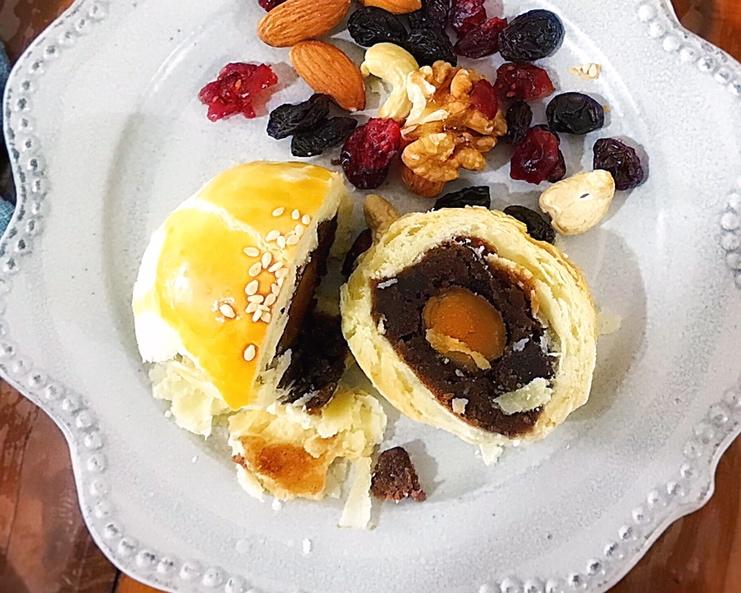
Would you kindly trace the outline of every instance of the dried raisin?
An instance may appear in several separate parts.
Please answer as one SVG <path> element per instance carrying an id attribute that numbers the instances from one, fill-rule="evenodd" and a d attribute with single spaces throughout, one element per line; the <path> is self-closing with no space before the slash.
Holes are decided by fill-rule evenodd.
<path id="1" fill-rule="evenodd" d="M 553 131 L 582 135 L 604 127 L 604 110 L 601 104 L 587 95 L 575 91 L 558 95 L 551 100 L 547 108 L 547 115 L 549 126 Z"/>
<path id="2" fill-rule="evenodd" d="M 259 4 L 265 11 L 270 11 L 287 0 L 259 0 Z"/>
<path id="3" fill-rule="evenodd" d="M 512 144 L 518 144 L 526 135 L 531 125 L 533 117 L 533 113 L 531 107 L 523 101 L 518 101 L 510 105 L 506 114 L 506 119 L 508 128 L 507 135 L 502 139 Z"/>
<path id="4" fill-rule="evenodd" d="M 316 94 L 300 104 L 284 104 L 273 110 L 270 114 L 267 129 L 268 136 L 278 139 L 285 138 L 295 133 L 312 130 L 328 117 L 331 100 L 327 95 Z"/>
<path id="5" fill-rule="evenodd" d="M 564 35 L 564 28 L 560 19 L 553 13 L 547 10 L 538 9 L 527 12 L 515 18 L 502 32 L 500 36 L 500 50 L 502 57 L 506 60 L 516 62 L 531 62 L 552 55 L 561 45 Z"/>
<path id="6" fill-rule="evenodd" d="M 459 38 L 455 46 L 455 51 L 460 55 L 472 58 L 480 58 L 497 52 L 499 48 L 499 36 L 501 31 L 508 25 L 506 19 L 492 18 L 479 26 L 468 31 Z"/>
<path id="7" fill-rule="evenodd" d="M 530 129 L 523 140 L 515 146 L 511 161 L 510 174 L 512 179 L 526 181 L 530 183 L 537 184 L 547 180 L 553 182 L 560 180 L 566 174 L 564 157 L 559 148 L 560 142 L 559 136 L 544 126 L 537 126 Z"/>
<path id="8" fill-rule="evenodd" d="M 392 119 L 372 118 L 366 124 L 359 127 L 350 135 L 343 146 L 340 158 L 341 164 L 347 178 L 356 187 L 360 189 L 372 189 L 381 185 L 387 176 L 390 165 L 401 149 L 401 130 L 399 124 Z"/>
<path id="9" fill-rule="evenodd" d="M 293 136 L 291 144 L 291 152 L 293 156 L 300 157 L 310 157 L 320 155 L 326 149 L 337 145 L 343 142 L 357 126 L 357 121 L 350 117 L 333 117 L 320 124 L 317 128 L 307 131 L 297 133 Z"/>
<path id="10" fill-rule="evenodd" d="M 407 32 L 406 28 L 397 16 L 380 8 L 374 7 L 364 7 L 354 11 L 349 20 L 347 26 L 350 35 L 357 44 L 365 47 L 369 47 L 377 43 L 388 42 L 401 45 L 407 37 Z"/>
<path id="11" fill-rule="evenodd" d="M 495 86 L 500 97 L 511 100 L 534 101 L 550 95 L 555 88 L 547 72 L 543 69 L 530 64 L 522 64 L 506 63 L 498 68 Z"/>
<path id="12" fill-rule="evenodd" d="M 442 30 L 446 28 L 449 16 L 451 5 L 451 0 L 424 0 L 421 9 L 408 15 L 411 28 L 419 29 L 428 28 L 436 28 Z"/>
<path id="13" fill-rule="evenodd" d="M 445 31 L 429 27 L 429 28 L 412 29 L 403 46 L 408 51 L 412 54 L 420 65 L 432 65 L 435 61 L 442 60 L 447 62 L 453 65 L 457 65 L 457 57 L 450 40 Z"/>
<path id="14" fill-rule="evenodd" d="M 439 210 L 445 208 L 462 208 L 468 206 L 478 206 L 490 208 L 491 204 L 490 190 L 488 186 L 473 186 L 446 194 L 437 200 L 431 210 Z"/>
<path id="15" fill-rule="evenodd" d="M 610 172 L 615 180 L 616 190 L 628 190 L 641 184 L 645 178 L 645 173 L 639 156 L 633 148 L 614 138 L 606 138 L 596 141 L 594 148 L 594 158 L 593 165 L 595 170 L 600 169 Z"/>
<path id="16" fill-rule="evenodd" d="M 505 208 L 504 213 L 524 223 L 527 227 L 527 231 L 530 236 L 537 240 L 552 243 L 555 241 L 556 232 L 544 216 L 537 212 L 524 206 L 518 205 L 513 205 Z"/>

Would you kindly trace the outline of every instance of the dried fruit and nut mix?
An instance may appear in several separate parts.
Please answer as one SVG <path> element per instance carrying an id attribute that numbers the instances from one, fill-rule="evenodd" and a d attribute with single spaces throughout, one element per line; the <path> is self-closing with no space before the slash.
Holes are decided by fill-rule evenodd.
<path id="1" fill-rule="evenodd" d="M 290 58 L 297 73 L 317 93 L 301 103 L 279 105 L 270 115 L 266 132 L 276 139 L 291 137 L 291 155 L 302 158 L 315 157 L 342 145 L 340 158 L 332 162 L 341 165 L 349 182 L 362 190 L 380 186 L 392 170 L 412 194 L 433 199 L 442 194 L 446 183 L 459 177 L 461 170 L 480 171 L 486 167 L 487 156 L 501 139 L 511 146 L 510 178 L 534 184 L 555 183 L 567 176 L 566 161 L 560 147 L 559 134 L 587 135 L 605 126 L 605 109 L 596 98 L 577 91 L 556 94 L 554 80 L 542 60 L 557 52 L 566 34 L 562 20 L 550 10 L 536 9 L 518 15 L 488 14 L 484 0 L 362 0 L 354 10 L 349 0 L 257 0 L 267 12 L 257 27 L 258 36 L 269 46 L 290 48 Z M 203 88 L 199 96 L 208 107 L 208 118 L 214 121 L 239 113 L 251 119 L 279 80 L 268 64 L 228 63 L 217 79 Z M 594 144 L 594 176 L 572 177 L 564 187 L 575 188 L 574 179 L 602 179 L 609 173 L 617 190 L 631 189 L 642 183 L 646 175 L 639 154 L 623 141 L 605 137 Z M 335 45 L 317 39 L 335 28 L 349 14 L 347 28 L 354 42 L 367 49 L 360 65 Z M 598 204 L 568 206 L 569 222 L 553 223 L 565 235 L 585 226 L 572 221 L 582 215 L 591 222 L 602 218 L 607 200 L 601 198 Z M 457 68 L 457 55 L 479 60 L 499 52 L 503 61 L 489 81 L 473 68 Z M 366 107 L 366 81 L 374 91 L 383 88 L 386 96 L 366 124 L 349 115 Z M 591 63 L 570 69 L 583 80 L 593 80 L 600 75 L 601 65 Z M 548 98 L 546 122 L 534 121 L 532 103 Z M 437 204 L 469 202 L 446 194 Z M 553 199 L 553 191 L 540 203 L 554 212 Z"/>

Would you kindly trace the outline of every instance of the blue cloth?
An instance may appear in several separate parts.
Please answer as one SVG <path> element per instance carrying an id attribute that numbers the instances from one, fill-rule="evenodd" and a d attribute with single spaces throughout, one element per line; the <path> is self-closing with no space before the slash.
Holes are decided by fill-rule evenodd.
<path id="1" fill-rule="evenodd" d="M 4 141 L 2 133 L 3 115 L 4 107 L 1 100 L 3 96 L 4 91 L 11 68 L 9 59 L 5 50 L 4 45 L 0 41 L 0 142 Z M 13 204 L 5 199 L 1 199 L 6 196 L 0 196 L 0 234 L 4 233 L 12 216 L 14 209 Z M 4 166 L 2 160 L 4 160 L 4 155 L 0 161 L 0 167 Z M 0 152 L 2 152 L 2 148 L 0 145 Z"/>

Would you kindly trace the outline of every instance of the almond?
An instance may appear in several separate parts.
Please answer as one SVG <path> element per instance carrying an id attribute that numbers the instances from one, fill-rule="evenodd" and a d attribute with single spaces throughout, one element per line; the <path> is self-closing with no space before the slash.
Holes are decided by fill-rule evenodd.
<path id="1" fill-rule="evenodd" d="M 290 56 L 294 68 L 298 74 L 315 92 L 329 95 L 342 108 L 351 111 L 365 109 L 366 95 L 364 82 L 360 69 L 346 54 L 336 47 L 328 43 L 313 40 L 299 42 L 291 49 Z"/>
<path id="2" fill-rule="evenodd" d="M 413 12 L 422 8 L 421 0 L 361 0 L 364 6 L 375 7 L 382 9 L 395 14 L 405 14 Z"/>
<path id="3" fill-rule="evenodd" d="M 340 23 L 349 10 L 351 0 L 287 0 L 269 12 L 263 17 L 258 26 L 258 35 L 263 42 L 274 47 L 290 47 L 301 41 L 321 36 L 327 33 Z"/>
<path id="4" fill-rule="evenodd" d="M 443 190 L 445 183 L 441 182 L 430 181 L 418 175 L 406 166 L 402 164 L 401 175 L 402 181 L 408 189 L 417 195 L 424 197 L 431 198 L 437 197 Z"/>

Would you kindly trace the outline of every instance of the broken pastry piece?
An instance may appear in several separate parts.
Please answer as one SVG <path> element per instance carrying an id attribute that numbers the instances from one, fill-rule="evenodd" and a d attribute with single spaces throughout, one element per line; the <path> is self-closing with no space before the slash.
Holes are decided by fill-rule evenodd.
<path id="1" fill-rule="evenodd" d="M 310 333 L 339 337 L 338 320 L 314 314 L 314 292 L 324 272 L 337 225 L 337 212 L 346 195 L 342 177 L 324 168 L 301 163 L 252 162 L 222 172 L 173 212 L 153 235 L 144 254 L 133 293 L 136 338 L 143 361 L 155 363 L 150 373 L 155 397 L 171 401 L 171 410 L 179 426 L 203 436 L 210 435 L 214 416 L 248 407 L 263 408 L 278 399 L 293 401 L 312 391 L 317 399 L 306 398 L 314 408 L 329 401 L 339 379 L 341 362 L 324 360 L 323 378 L 307 370 L 306 356 L 300 349 L 313 347 L 303 328 L 308 317 Z M 345 352 L 336 339 L 327 353 L 344 360 Z"/>
<path id="2" fill-rule="evenodd" d="M 409 498 L 418 502 L 426 501 L 426 494 L 420 485 L 416 471 L 406 450 L 402 447 L 395 447 L 382 452 L 379 456 L 372 476 L 371 489 L 372 494 L 378 498 L 399 502 L 404 499 Z"/>
<path id="3" fill-rule="evenodd" d="M 239 481 L 248 492 L 259 499 L 265 491 L 282 500 L 297 498 L 321 499 L 340 496 L 340 486 L 344 480 L 348 462 L 369 460 L 376 446 L 382 439 L 386 425 L 386 416 L 378 401 L 372 395 L 341 386 L 330 402 L 312 414 L 289 404 L 274 403 L 265 410 L 243 410 L 229 417 L 229 441 L 237 468 Z"/>
<path id="4" fill-rule="evenodd" d="M 477 207 L 408 214 L 391 223 L 365 255 L 342 290 L 342 330 L 358 363 L 382 395 L 408 417 L 447 430 L 466 441 L 489 449 L 515 441 L 541 439 L 588 399 L 595 361 L 596 316 L 589 291 L 582 274 L 557 248 L 529 237 L 525 225 L 502 213 Z"/>

